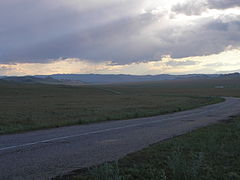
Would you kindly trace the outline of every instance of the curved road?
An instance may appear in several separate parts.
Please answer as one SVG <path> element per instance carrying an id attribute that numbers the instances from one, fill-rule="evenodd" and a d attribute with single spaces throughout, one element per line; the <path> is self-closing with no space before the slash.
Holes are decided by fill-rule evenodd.
<path id="1" fill-rule="evenodd" d="M 168 138 L 188 132 L 197 128 L 205 126 L 223 120 L 229 119 L 229 117 L 240 113 L 240 99 L 236 98 L 226 98 L 226 101 L 221 103 L 207 106 L 196 109 L 166 115 L 162 115 L 153 117 L 128 120 L 106 122 L 97 124 L 86 125 L 66 127 L 55 129 L 37 131 L 11 135 L 4 135 L 0 136 L 0 179 L 6 180 L 11 179 L 47 179 L 76 169 L 101 163 L 105 161 L 116 160 L 131 152 L 139 150 L 149 145 Z"/>

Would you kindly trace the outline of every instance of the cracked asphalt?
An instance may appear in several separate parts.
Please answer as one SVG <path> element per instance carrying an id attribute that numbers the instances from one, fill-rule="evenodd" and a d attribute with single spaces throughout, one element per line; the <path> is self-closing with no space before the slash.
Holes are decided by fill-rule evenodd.
<path id="1" fill-rule="evenodd" d="M 25 133 L 0 136 L 0 179 L 7 180 L 49 179 L 56 176 L 81 168 L 102 163 L 106 161 L 116 160 L 124 156 L 129 153 L 139 150 L 152 144 L 175 136 L 180 135 L 201 127 L 224 120 L 228 120 L 232 116 L 236 115 L 240 113 L 240 98 L 225 97 L 226 101 L 218 104 L 210 105 L 196 109 L 170 114 L 151 117 L 127 120 L 113 121 L 95 124 L 65 127 L 54 129 L 34 131 Z"/>

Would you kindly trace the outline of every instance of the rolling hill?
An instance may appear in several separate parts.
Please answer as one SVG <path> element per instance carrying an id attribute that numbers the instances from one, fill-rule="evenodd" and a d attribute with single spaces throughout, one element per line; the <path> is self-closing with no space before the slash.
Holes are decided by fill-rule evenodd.
<path id="1" fill-rule="evenodd" d="M 215 78 L 229 79 L 234 78 L 240 78 L 240 73 L 233 73 L 229 74 L 199 74 L 177 75 L 162 74 L 158 75 L 128 75 L 120 74 L 116 75 L 110 74 L 56 74 L 52 75 L 22 76 L 18 76 L 0 77 L 0 80 L 3 82 L 26 83 L 24 84 L 57 84 L 72 85 L 95 84 L 109 84 L 120 83 L 143 82 L 148 82 L 170 80 L 176 80 L 201 79 L 205 80 Z"/>

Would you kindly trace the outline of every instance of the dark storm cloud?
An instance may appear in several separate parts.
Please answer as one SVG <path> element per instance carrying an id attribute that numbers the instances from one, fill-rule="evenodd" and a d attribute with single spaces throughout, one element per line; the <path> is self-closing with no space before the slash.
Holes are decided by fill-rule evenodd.
<path id="1" fill-rule="evenodd" d="M 209 8 L 216 9 L 226 9 L 236 7 L 240 7 L 240 0 L 208 0 L 208 2 Z"/>
<path id="2" fill-rule="evenodd" d="M 150 8 L 147 12 L 140 13 L 143 3 L 148 0 L 125 0 L 118 1 L 100 0 L 82 0 L 80 4 L 78 0 L 71 1 L 63 0 L 43 0 L 39 1 L 27 0 L 10 0 L 0 2 L 0 63 L 27 62 L 37 62 L 46 63 L 52 60 L 60 58 L 71 58 L 71 57 L 96 61 L 104 61 L 109 60 L 119 64 L 123 64 L 140 61 L 159 59 L 164 55 L 170 55 L 175 58 L 206 55 L 221 52 L 228 46 L 235 47 L 240 47 L 239 17 L 232 17 L 225 21 L 221 19 L 212 18 L 199 20 L 196 24 L 187 26 L 183 24 L 171 23 L 167 13 L 152 13 Z M 201 1 L 187 1 L 188 3 L 184 5 L 177 4 L 171 9 L 177 13 L 184 13 L 188 15 L 200 15 L 207 7 L 216 8 L 223 7 L 223 2 L 217 1 L 209 2 L 207 5 Z M 229 0 L 229 5 L 225 3 L 225 7 L 231 7 L 238 2 Z"/>
<path id="3" fill-rule="evenodd" d="M 118 19 L 130 17 L 135 14 L 135 10 L 141 3 L 134 0 L 128 3 L 124 3 L 124 1 L 114 1 L 110 2 L 105 0 L 100 1 L 96 0 L 84 0 L 80 1 L 76 0 L 72 1 L 60 0 L 40 0 L 42 1 L 24 0 L 20 1 L 16 0 L 10 0 L 5 2 L 3 1 L 0 2 L 0 62 L 46 62 L 53 58 L 58 58 L 62 56 L 66 56 L 71 57 L 75 56 L 81 58 L 81 53 L 71 55 L 67 52 L 71 52 L 71 48 L 75 45 L 76 41 L 74 37 L 77 33 L 78 38 L 89 32 L 108 23 L 118 21 Z M 69 47 L 61 41 L 64 40 L 69 43 Z M 76 49 L 79 47 L 74 47 L 74 50 L 81 52 L 81 49 Z M 54 44 L 54 42 L 60 42 L 64 44 Z M 67 49 L 62 49 L 64 45 Z M 54 49 L 48 49 L 47 47 L 52 48 Z M 47 51 L 44 52 L 44 47 Z M 37 49 L 38 47 L 43 49 Z M 88 51 L 93 51 L 89 49 Z"/>
<path id="4" fill-rule="evenodd" d="M 223 31 L 227 31 L 229 27 L 229 23 L 225 23 L 219 20 L 215 21 L 211 23 L 207 24 L 207 28 L 210 30 Z"/>
<path id="5" fill-rule="evenodd" d="M 159 50 L 158 54 L 169 54 L 175 58 L 179 58 L 192 56 L 196 56 L 209 55 L 219 53 L 223 51 L 228 47 L 237 48 L 235 47 L 240 47 L 240 38 L 239 23 L 240 21 L 236 21 L 224 22 L 220 19 L 209 19 L 205 21 L 201 21 L 197 26 L 188 26 L 188 28 L 175 26 L 174 28 L 172 27 L 161 32 L 161 34 L 156 35 L 160 42 L 168 42 L 163 44 L 160 43 L 155 50 Z"/>
<path id="6" fill-rule="evenodd" d="M 102 25 L 94 28 L 90 28 L 86 30 L 81 30 L 76 33 L 70 33 L 66 35 L 37 44 L 26 49 L 20 49 L 20 50 L 8 55 L 9 60 L 12 59 L 17 59 L 21 56 L 20 62 L 22 58 L 26 62 L 30 62 L 33 60 L 46 59 L 52 59 L 60 57 L 64 58 L 71 57 L 79 57 L 83 59 L 89 59 L 97 61 L 108 60 L 112 60 L 118 63 L 127 63 L 131 61 L 140 61 L 148 58 L 152 55 L 148 51 L 151 47 L 151 42 L 146 42 L 150 40 L 141 35 L 144 28 L 153 23 L 157 21 L 157 17 L 147 13 L 139 16 L 128 18 L 120 19 L 111 23 Z"/>

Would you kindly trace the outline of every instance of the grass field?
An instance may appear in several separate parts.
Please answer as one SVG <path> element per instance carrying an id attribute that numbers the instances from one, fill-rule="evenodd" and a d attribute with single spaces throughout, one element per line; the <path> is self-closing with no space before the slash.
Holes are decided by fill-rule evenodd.
<path id="1" fill-rule="evenodd" d="M 124 85 L 99 86 L 67 86 L 59 85 L 23 84 L 17 84 L 1 83 L 0 88 L 0 134 L 18 132 L 22 131 L 63 126 L 77 124 L 81 124 L 111 120 L 126 119 L 149 116 L 174 112 L 194 108 L 208 104 L 220 102 L 222 99 L 216 97 L 202 96 L 200 97 L 193 94 L 180 95 L 181 92 L 167 94 L 163 92 L 161 87 L 152 87 L 152 84 L 138 84 L 136 87 L 128 84 Z M 167 91 L 171 92 L 171 86 Z"/>
<path id="2" fill-rule="evenodd" d="M 222 78 L 204 79 L 188 79 L 176 80 L 166 81 L 152 82 L 138 83 L 120 84 L 105 86 L 103 87 L 107 88 L 111 88 L 113 90 L 122 91 L 120 92 L 131 94 L 137 93 L 139 94 L 143 93 L 154 94 L 159 94 L 167 96 L 169 95 L 172 96 L 231 96 L 240 97 L 240 77 L 220 77 Z M 222 86 L 225 88 L 215 88 L 218 86 Z"/>
<path id="3" fill-rule="evenodd" d="M 238 116 L 229 121 L 224 122 L 194 131 L 194 132 L 168 140 L 164 142 L 158 143 L 151 146 L 138 152 L 130 154 L 117 162 L 108 163 L 95 167 L 83 169 L 75 172 L 74 175 L 57 178 L 59 180 L 93 180 L 136 180 L 134 179 L 143 180 L 149 180 L 147 179 L 156 180 L 240 180 L 240 116 Z"/>
<path id="4" fill-rule="evenodd" d="M 231 96 L 240 97 L 240 78 L 232 77 L 226 77 L 214 79 L 203 79 L 181 80 L 153 82 L 104 85 L 73 86 L 55 85 L 27 84 L 0 83 L 0 134 L 9 133 L 46 128 L 57 127 L 76 124 L 81 124 L 111 120 L 126 119 L 156 115 L 174 112 L 194 108 L 208 104 L 216 103 L 222 100 L 216 96 Z M 224 86 L 224 88 L 216 88 L 216 86 Z"/>

